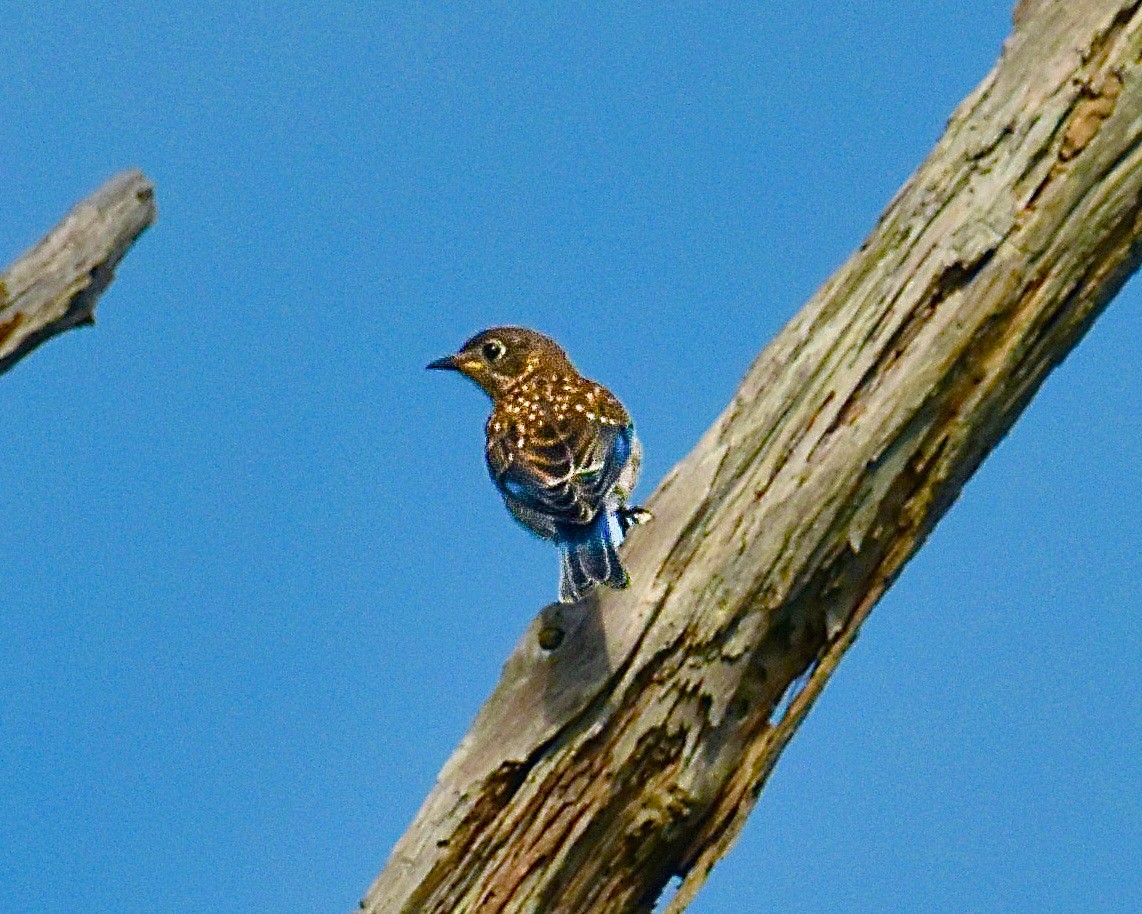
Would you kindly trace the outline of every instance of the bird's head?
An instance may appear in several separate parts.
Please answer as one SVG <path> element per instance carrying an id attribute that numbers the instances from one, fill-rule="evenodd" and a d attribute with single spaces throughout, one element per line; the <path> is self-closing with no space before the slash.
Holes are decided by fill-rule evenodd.
<path id="1" fill-rule="evenodd" d="M 457 371 L 469 378 L 494 399 L 510 390 L 522 379 L 540 371 L 571 367 L 566 354 L 553 340 L 535 331 L 518 327 L 496 327 L 481 332 L 467 341 L 456 354 L 432 361 L 427 369 Z"/>

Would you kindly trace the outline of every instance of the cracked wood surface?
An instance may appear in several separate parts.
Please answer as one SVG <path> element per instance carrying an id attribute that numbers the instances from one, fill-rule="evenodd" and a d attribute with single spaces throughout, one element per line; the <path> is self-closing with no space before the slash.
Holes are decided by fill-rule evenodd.
<path id="1" fill-rule="evenodd" d="M 1142 227 L 1142 4 L 1099 0 L 1023 0 L 998 65 L 957 109 L 931 156 L 896 195 L 867 241 L 759 356 L 726 410 L 648 502 L 657 519 L 632 532 L 624 551 L 633 587 L 542 611 L 505 665 L 501 680 L 361 905 L 369 912 L 648 912 L 672 875 L 683 879 L 668 912 L 681 912 L 738 834 L 778 756 L 880 597 L 1049 374 L 1081 337 L 1138 264 Z M 809 679 L 779 719 L 770 718 L 791 683 L 810 670 Z"/>
<path id="2" fill-rule="evenodd" d="M 53 230 L 0 276 L 0 373 L 4 372 L 47 339 L 75 327 L 93 324 L 96 301 L 113 280 L 116 266 L 142 232 L 155 220 L 153 186 L 139 171 L 129 171 L 112 178 L 93 194 L 75 206 Z"/>

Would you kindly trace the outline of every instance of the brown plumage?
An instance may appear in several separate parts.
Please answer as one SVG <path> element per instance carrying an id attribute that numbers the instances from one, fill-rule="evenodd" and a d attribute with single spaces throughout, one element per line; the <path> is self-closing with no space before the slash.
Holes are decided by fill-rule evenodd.
<path id="1" fill-rule="evenodd" d="M 494 405 L 486 426 L 486 459 L 489 472 L 513 516 L 531 531 L 560 545 L 562 553 L 560 596 L 565 602 L 580 599 L 591 585 L 602 582 L 613 587 L 625 587 L 628 579 L 614 548 L 627 528 L 648 516 L 640 509 L 625 506 L 638 475 L 641 451 L 630 416 L 619 400 L 603 386 L 579 375 L 562 349 L 549 337 L 521 327 L 496 327 L 474 336 L 454 355 L 431 363 L 429 368 L 457 370 L 468 377 L 490 396 Z"/>

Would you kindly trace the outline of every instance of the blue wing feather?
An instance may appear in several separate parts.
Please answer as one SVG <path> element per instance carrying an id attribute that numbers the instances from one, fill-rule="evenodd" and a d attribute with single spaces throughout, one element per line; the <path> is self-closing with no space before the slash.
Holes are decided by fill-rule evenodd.
<path id="1" fill-rule="evenodd" d="M 489 469 L 498 488 L 525 510 L 545 516 L 555 523 L 578 525 L 590 523 L 603 506 L 631 457 L 633 446 L 633 427 L 604 426 L 591 429 L 595 438 L 591 447 L 585 448 L 586 466 L 576 466 L 569 460 L 566 475 L 554 478 L 538 470 L 526 458 L 526 452 L 512 452 L 509 459 L 497 462 L 505 465 L 497 469 L 489 459 Z M 573 454 L 576 449 L 568 445 L 568 453 Z"/>

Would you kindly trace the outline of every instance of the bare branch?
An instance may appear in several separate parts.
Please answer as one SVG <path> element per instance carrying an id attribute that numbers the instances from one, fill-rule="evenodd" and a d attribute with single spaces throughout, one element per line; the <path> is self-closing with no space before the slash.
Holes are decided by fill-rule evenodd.
<path id="1" fill-rule="evenodd" d="M 892 202 L 866 243 L 762 353 L 724 413 L 650 500 L 657 520 L 632 532 L 625 555 L 635 586 L 572 606 L 546 608 L 507 662 L 501 680 L 362 904 L 370 912 L 648 912 L 671 875 L 684 878 L 669 912 L 681 911 L 735 839 L 777 758 L 878 600 L 1050 373 L 1139 264 L 1142 222 L 1142 3 L 1122 0 L 1024 0 L 998 65 L 954 113 L 938 146 Z M 774 714 L 792 683 L 811 670 L 807 685 L 783 714 Z"/>
<path id="2" fill-rule="evenodd" d="M 143 231 L 155 220 L 153 186 L 139 171 L 129 171 L 116 176 L 88 198 L 80 203 L 43 239 L 0 276 L 0 373 L 6 371 L 45 340 L 72 328 L 93 324 L 95 303 L 114 278 L 115 267 Z"/>

